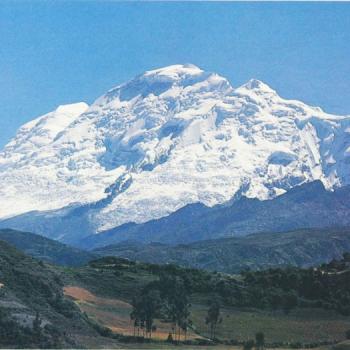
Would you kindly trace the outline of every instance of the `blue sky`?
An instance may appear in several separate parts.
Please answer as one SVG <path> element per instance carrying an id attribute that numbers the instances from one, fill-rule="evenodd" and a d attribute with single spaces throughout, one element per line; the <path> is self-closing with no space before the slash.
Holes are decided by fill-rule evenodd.
<path id="1" fill-rule="evenodd" d="M 142 2 L 102 2 L 32 1 L 2 1 L 0 9 L 0 146 L 4 145 L 20 125 L 29 120 L 54 109 L 61 104 L 83 101 L 90 103 L 108 89 L 146 70 L 177 63 L 193 63 L 208 71 L 214 71 L 228 78 L 233 86 L 238 86 L 251 78 L 262 80 L 278 91 L 282 97 L 300 99 L 310 104 L 320 106 L 328 112 L 350 114 L 350 3 L 254 3 Z"/>

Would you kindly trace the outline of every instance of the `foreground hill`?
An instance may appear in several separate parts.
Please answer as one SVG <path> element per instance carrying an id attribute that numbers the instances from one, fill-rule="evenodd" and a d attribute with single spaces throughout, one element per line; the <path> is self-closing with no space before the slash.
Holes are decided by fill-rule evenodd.
<path id="1" fill-rule="evenodd" d="M 0 232 L 0 239 L 9 243 L 26 254 L 41 260 L 60 265 L 75 266 L 83 265 L 96 257 L 91 253 L 80 250 L 36 234 L 8 229 L 2 229 Z"/>
<path id="2" fill-rule="evenodd" d="M 71 301 L 63 296 L 63 283 L 58 272 L 50 266 L 23 254 L 7 243 L 0 240 L 0 348 L 29 348 L 33 347 L 54 348 L 67 347 L 72 348 L 81 346 L 76 340 L 76 334 L 93 334 L 98 335 L 87 319 Z"/>
<path id="3" fill-rule="evenodd" d="M 240 87 L 234 89 L 225 78 L 214 73 L 206 72 L 195 66 L 179 64 L 146 72 L 125 83 L 113 88 L 89 106 L 83 103 L 63 106 L 22 126 L 0 153 L 0 196 L 2 200 L 0 215 L 2 219 L 30 213 L 6 226 L 42 234 L 67 242 L 77 242 L 86 235 L 108 230 L 130 222 L 140 223 L 166 216 L 187 205 L 198 203 L 211 207 L 218 204 L 223 204 L 241 195 L 260 200 L 273 199 L 300 184 L 320 180 L 328 190 L 350 185 L 349 138 L 350 117 L 332 115 L 298 101 L 283 99 L 272 89 L 260 81 L 252 80 Z"/>
<path id="4" fill-rule="evenodd" d="M 99 248 L 94 251 L 96 254 L 103 255 L 117 256 L 145 262 L 165 264 L 172 263 L 184 266 L 230 273 L 235 273 L 247 269 L 255 270 L 281 266 L 295 266 L 304 267 L 315 266 L 327 261 L 341 258 L 343 253 L 350 250 L 350 229 L 327 229 L 325 230 L 303 230 L 288 232 L 268 234 L 256 234 L 243 237 L 212 240 L 172 246 L 159 243 L 151 243 L 147 244 L 134 241 L 128 241 Z"/>

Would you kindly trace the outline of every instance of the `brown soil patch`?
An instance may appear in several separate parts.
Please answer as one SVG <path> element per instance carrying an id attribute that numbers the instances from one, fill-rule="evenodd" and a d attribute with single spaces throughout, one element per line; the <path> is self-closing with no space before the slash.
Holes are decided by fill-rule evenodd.
<path id="1" fill-rule="evenodd" d="M 131 308 L 130 304 L 118 299 L 110 299 L 106 298 L 98 297 L 86 289 L 79 287 L 71 286 L 67 286 L 65 287 L 64 288 L 64 294 L 74 299 L 79 302 L 86 302 L 101 305 L 112 306 L 116 306 L 124 308 Z"/>
<path id="2" fill-rule="evenodd" d="M 73 298 L 81 310 L 87 314 L 91 318 L 108 328 L 117 333 L 127 335 L 134 335 L 133 323 L 130 319 L 130 315 L 132 308 L 130 304 L 119 299 L 114 299 L 99 297 L 95 295 L 88 290 L 77 286 L 65 286 L 64 291 L 65 295 Z M 162 321 L 156 320 L 155 323 L 158 329 L 153 334 L 153 338 L 166 339 L 171 329 L 171 325 Z M 199 338 L 200 336 L 192 332 L 188 332 L 187 339 Z M 140 335 L 142 335 L 142 330 L 140 330 Z"/>

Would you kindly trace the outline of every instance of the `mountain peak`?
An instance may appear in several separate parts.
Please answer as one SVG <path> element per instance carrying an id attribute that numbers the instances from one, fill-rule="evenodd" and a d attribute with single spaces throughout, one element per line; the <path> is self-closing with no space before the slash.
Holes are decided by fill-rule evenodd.
<path id="1" fill-rule="evenodd" d="M 277 92 L 263 82 L 257 79 L 250 79 L 249 81 L 237 89 L 241 89 L 252 90 L 255 92 L 271 93 L 275 93 Z"/>
<path id="2" fill-rule="evenodd" d="M 108 102 L 117 98 L 121 101 L 128 101 L 132 100 L 136 97 L 144 98 L 150 95 L 158 96 L 173 88 L 186 89 L 184 88 L 201 85 L 200 91 L 220 91 L 225 92 L 233 89 L 227 80 L 217 74 L 211 72 L 207 72 L 192 64 L 176 64 L 153 70 L 147 71 L 137 76 L 133 79 L 112 89 L 104 96 Z M 102 100 L 98 100 L 98 105 L 101 101 L 103 103 L 106 101 L 103 97 Z"/>
<path id="3" fill-rule="evenodd" d="M 198 67 L 192 64 L 175 64 L 177 65 L 172 65 L 160 68 L 153 70 L 147 71 L 143 74 L 140 76 L 147 77 L 153 77 L 157 76 L 168 77 L 171 79 L 178 79 L 183 76 L 195 76 L 204 72 Z"/>

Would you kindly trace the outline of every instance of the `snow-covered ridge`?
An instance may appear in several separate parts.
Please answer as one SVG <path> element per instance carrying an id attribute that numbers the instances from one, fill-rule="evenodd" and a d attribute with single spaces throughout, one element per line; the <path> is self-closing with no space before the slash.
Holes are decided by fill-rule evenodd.
<path id="1" fill-rule="evenodd" d="M 190 203 L 201 202 L 210 206 L 231 200 L 236 192 L 251 197 L 262 199 L 272 198 L 299 184 L 320 179 L 328 189 L 350 184 L 350 116 L 333 116 L 299 101 L 281 99 L 275 91 L 262 82 L 254 79 L 235 90 L 226 79 L 214 73 L 208 73 L 192 65 L 175 65 L 143 73 L 128 82 L 112 89 L 89 106 L 83 103 L 63 106 L 23 126 L 0 154 L 1 205 L 0 218 L 9 217 L 34 210 L 52 210 L 68 206 L 92 203 L 88 217 L 96 232 L 133 221 L 142 222 L 166 215 Z"/>

